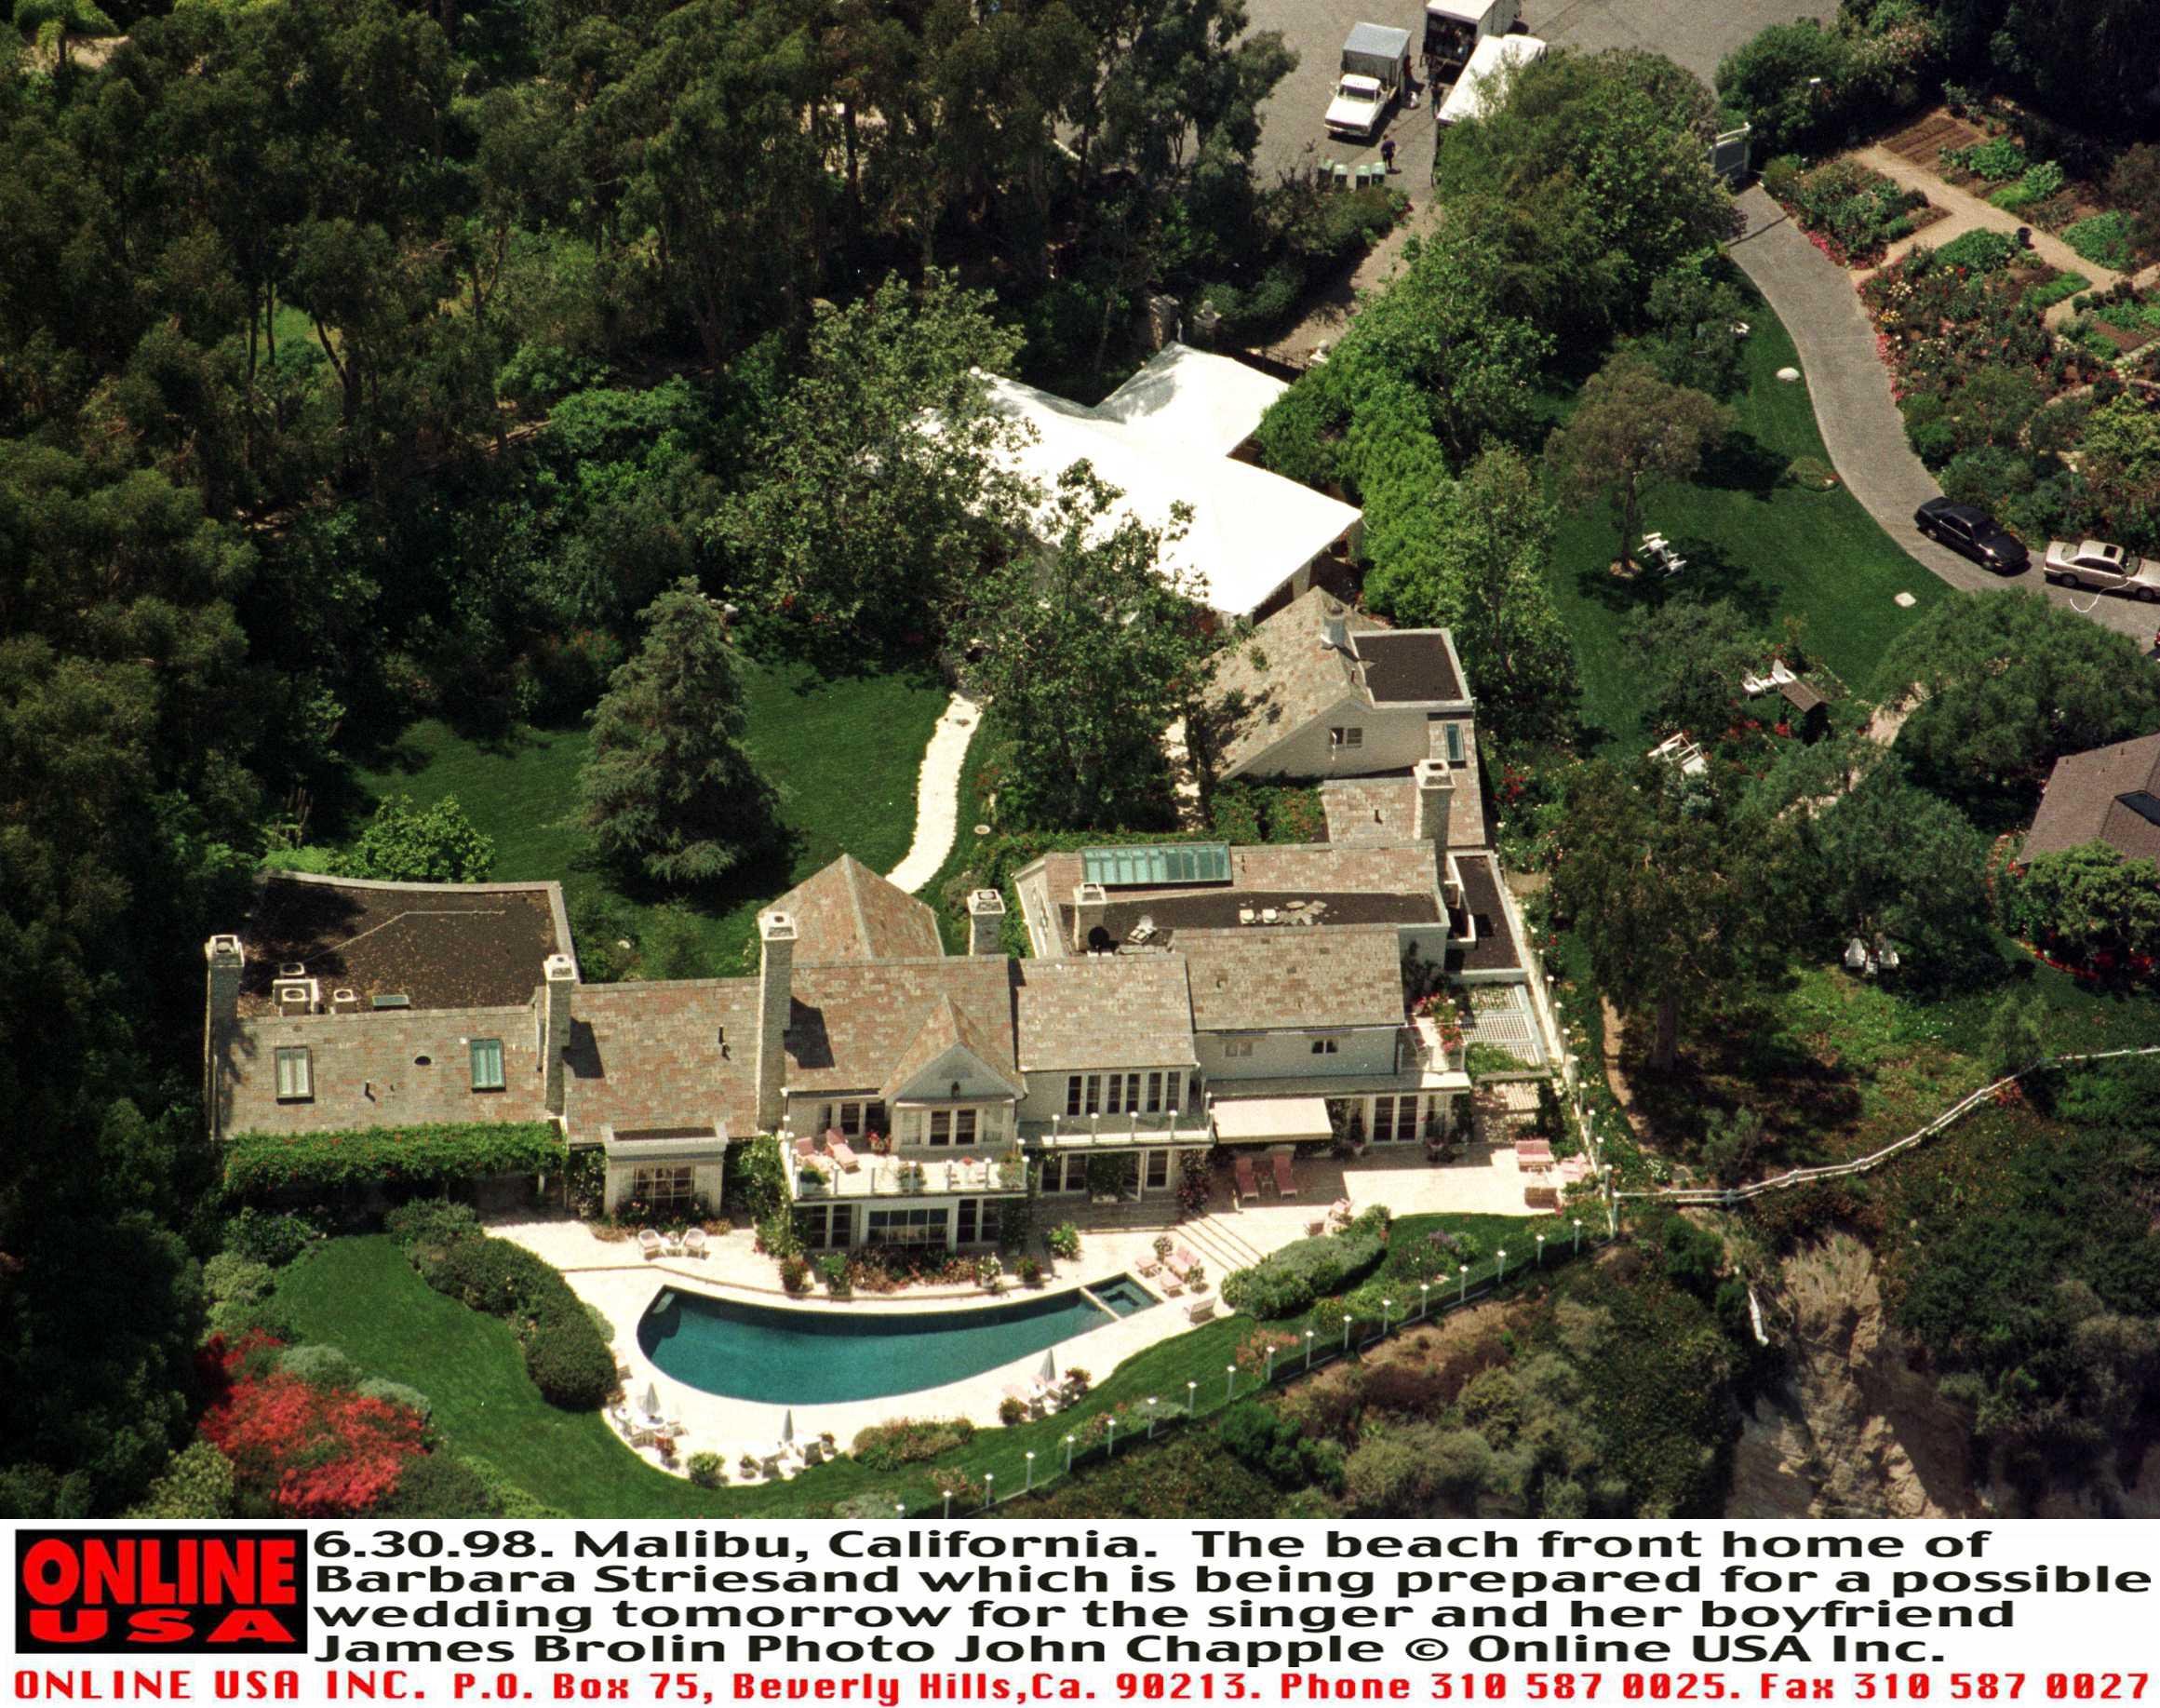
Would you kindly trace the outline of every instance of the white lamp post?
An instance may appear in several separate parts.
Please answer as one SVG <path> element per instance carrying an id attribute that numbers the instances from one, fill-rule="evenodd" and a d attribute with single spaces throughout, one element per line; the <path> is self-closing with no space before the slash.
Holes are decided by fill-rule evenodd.
<path id="1" fill-rule="evenodd" d="M 1465 1264 L 1460 1266 L 1460 1290 L 1458 1298 L 1458 1303 L 1467 1303 L 1467 1292 L 1468 1279 L 1469 1271 L 1469 1266 Z"/>
<path id="2" fill-rule="evenodd" d="M 1107 1457 L 1114 1454 L 1115 1428 L 1115 1415 L 1105 1414 L 1107 1427 L 1106 1445 Z"/>
<path id="3" fill-rule="evenodd" d="M 1496 1252 L 1496 1263 L 1497 1267 L 1496 1281 L 1505 1281 L 1505 1265 L 1507 1254 L 1503 1247 Z"/>
<path id="4" fill-rule="evenodd" d="M 1343 1318 L 1343 1351 L 1346 1356 L 1349 1350 L 1351 1331 L 1353 1321 L 1351 1314 L 1346 1313 Z"/>
<path id="5" fill-rule="evenodd" d="M 1157 1396 L 1150 1395 L 1147 1399 L 1147 1438 L 1151 1440 L 1156 1419 Z"/>
<path id="6" fill-rule="evenodd" d="M 1188 1419 L 1196 1416 L 1197 1393 L 1197 1381 L 1189 1379 L 1187 1383 L 1188 1394 Z"/>
<path id="7" fill-rule="evenodd" d="M 1573 1218 L 1572 1223 L 1574 1233 L 1574 1255 L 1579 1255 L 1582 1222 L 1580 1218 Z"/>
<path id="8" fill-rule="evenodd" d="M 1382 1300 L 1383 1306 L 1382 1335 L 1386 1337 L 1389 1327 L 1389 1316 L 1392 1301 L 1387 1298 Z"/>
<path id="9" fill-rule="evenodd" d="M 1315 1331 L 1309 1328 L 1305 1333 L 1305 1367 L 1308 1373 L 1312 1363 L 1315 1336 Z"/>
<path id="10" fill-rule="evenodd" d="M 944 1510 L 943 1516 L 948 1520 L 950 1516 L 953 1495 L 952 1490 L 948 1489 L 944 1492 Z"/>
<path id="11" fill-rule="evenodd" d="M 1277 1350 L 1271 1343 L 1266 1350 L 1266 1369 L 1264 1379 L 1264 1383 L 1271 1385 L 1273 1366 Z"/>
<path id="12" fill-rule="evenodd" d="M 1234 1395 L 1234 1383 L 1236 1372 L 1236 1365 L 1232 1363 L 1226 1365 L 1226 1405 L 1229 1404 Z"/>
<path id="13" fill-rule="evenodd" d="M 895 1508 L 896 1520 L 905 1518 L 906 1509 L 904 1504 L 896 1503 Z"/>
<path id="14" fill-rule="evenodd" d="M 1420 1284 L 1420 1309 L 1419 1315 L 1421 1322 L 1429 1314 L 1429 1284 Z"/>
<path id="15" fill-rule="evenodd" d="M 1032 1484 L 1032 1468 L 1036 1455 L 1034 1451 L 1030 1450 L 1025 1454 L 1026 1465 L 1026 1479 L 1024 1486 L 1024 1492 L 1031 1491 Z"/>
<path id="16" fill-rule="evenodd" d="M 1542 1252 L 1546 1238 L 1545 1234 L 1539 1233 L 1535 1236 L 1536 1245 L 1536 1257 L 1537 1266 L 1541 1268 L 1542 1264 Z"/>
<path id="17" fill-rule="evenodd" d="M 1076 1441 L 1076 1437 L 1072 1434 L 1068 1433 L 1064 1439 L 1066 1453 L 1066 1463 L 1065 1468 L 1067 1474 L 1071 1473 L 1072 1459 Z"/>
<path id="18" fill-rule="evenodd" d="M 995 1478 L 994 1473 L 986 1473 L 986 1497 L 984 1505 L 986 1511 L 995 1506 L 994 1487 Z"/>

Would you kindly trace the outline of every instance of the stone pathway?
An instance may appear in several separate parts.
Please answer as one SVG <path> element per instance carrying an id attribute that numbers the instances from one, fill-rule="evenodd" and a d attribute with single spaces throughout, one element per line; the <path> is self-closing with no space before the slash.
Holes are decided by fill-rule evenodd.
<path id="1" fill-rule="evenodd" d="M 919 773 L 915 833 L 907 854 L 886 877 L 898 887 L 912 894 L 934 879 L 951 851 L 957 836 L 959 781 L 969 745 L 980 720 L 980 708 L 975 703 L 956 692 L 938 722 L 925 751 Z"/>
<path id="2" fill-rule="evenodd" d="M 1851 276 L 1824 256 L 1770 196 L 1755 185 L 1736 199 L 1748 223 L 1727 251 L 1768 302 L 1794 341 L 1826 449 L 1843 482 L 1902 550 L 1945 583 L 1968 591 L 1996 591 L 2007 585 L 2028 587 L 2141 641 L 2152 640 L 2155 620 L 2135 601 L 2084 595 L 2082 605 L 2065 589 L 2047 587 L 2035 569 L 2010 584 L 1919 534 L 1912 520 L 1918 504 L 1941 494 L 1936 480 L 1908 444 L 1870 322 Z M 2036 561 L 2046 543 L 2031 541 Z"/>
<path id="3" fill-rule="evenodd" d="M 1427 234 L 1437 221 L 1438 202 L 1429 191 L 1417 195 L 1405 217 L 1353 267 L 1324 287 L 1299 323 L 1261 353 L 1270 358 L 1300 367 L 1308 365 L 1315 354 L 1338 340 L 1363 297 L 1380 288 L 1398 269 L 1410 238 Z M 1403 187 L 1411 182 L 1406 172 L 1390 182 Z"/>
<path id="4" fill-rule="evenodd" d="M 1973 229 L 1992 230 L 2011 237 L 2026 223 L 2018 217 L 1961 188 L 1950 184 L 1935 173 L 1880 144 L 1856 151 L 1852 158 L 1945 208 L 1948 217 L 1887 247 L 1883 266 L 1893 263 L 1916 246 L 1937 249 Z M 2059 236 L 2031 226 L 2030 240 L 2033 254 L 2059 271 L 2081 273 L 2096 291 L 2110 289 L 2124 276 L 2082 257 Z M 2073 313 L 2069 301 L 2053 305 L 2045 316 L 2049 327 L 2061 326 Z M 1856 287 L 1870 275 L 1864 272 L 1853 275 Z"/>

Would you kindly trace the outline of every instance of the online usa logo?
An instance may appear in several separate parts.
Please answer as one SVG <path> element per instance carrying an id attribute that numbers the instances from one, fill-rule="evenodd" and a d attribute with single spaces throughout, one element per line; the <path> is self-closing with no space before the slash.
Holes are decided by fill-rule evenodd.
<path id="1" fill-rule="evenodd" d="M 303 1530 L 193 1529 L 163 1526 L 134 1529 L 19 1529 L 16 1538 L 17 1647 L 24 1653 L 207 1652 L 249 1654 L 305 1652 L 307 1643 L 307 1545 Z"/>

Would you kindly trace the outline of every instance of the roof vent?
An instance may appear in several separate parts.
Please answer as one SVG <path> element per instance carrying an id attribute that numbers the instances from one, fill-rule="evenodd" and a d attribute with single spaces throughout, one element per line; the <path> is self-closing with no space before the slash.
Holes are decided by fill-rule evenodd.
<path id="1" fill-rule="evenodd" d="M 320 1012 L 319 989 L 316 981 L 311 978 L 282 976 L 273 982 L 272 998 L 281 1014 L 301 1014 Z"/>
<path id="2" fill-rule="evenodd" d="M 1340 615 L 1330 615 L 1323 619 L 1319 639 L 1321 646 L 1347 652 L 1348 649 L 1348 633 L 1345 618 Z"/>
<path id="3" fill-rule="evenodd" d="M 305 967 L 303 962 L 293 962 L 279 964 L 278 977 L 282 979 L 302 978 L 305 975 Z"/>
<path id="4" fill-rule="evenodd" d="M 358 1011 L 359 1002 L 356 991 L 351 988 L 337 988 L 332 991 L 331 1005 L 333 1013 L 354 1013 Z"/>

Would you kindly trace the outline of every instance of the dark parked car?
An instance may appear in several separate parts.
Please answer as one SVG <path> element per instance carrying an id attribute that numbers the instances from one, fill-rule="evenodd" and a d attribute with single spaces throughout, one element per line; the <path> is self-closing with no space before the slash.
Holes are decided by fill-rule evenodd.
<path id="1" fill-rule="evenodd" d="M 1913 520 L 1920 531 L 1987 568 L 2006 576 L 2020 573 L 2029 566 L 2030 555 L 2024 544 L 2002 529 L 1992 518 L 1977 507 L 1939 497 L 1919 506 Z"/>

